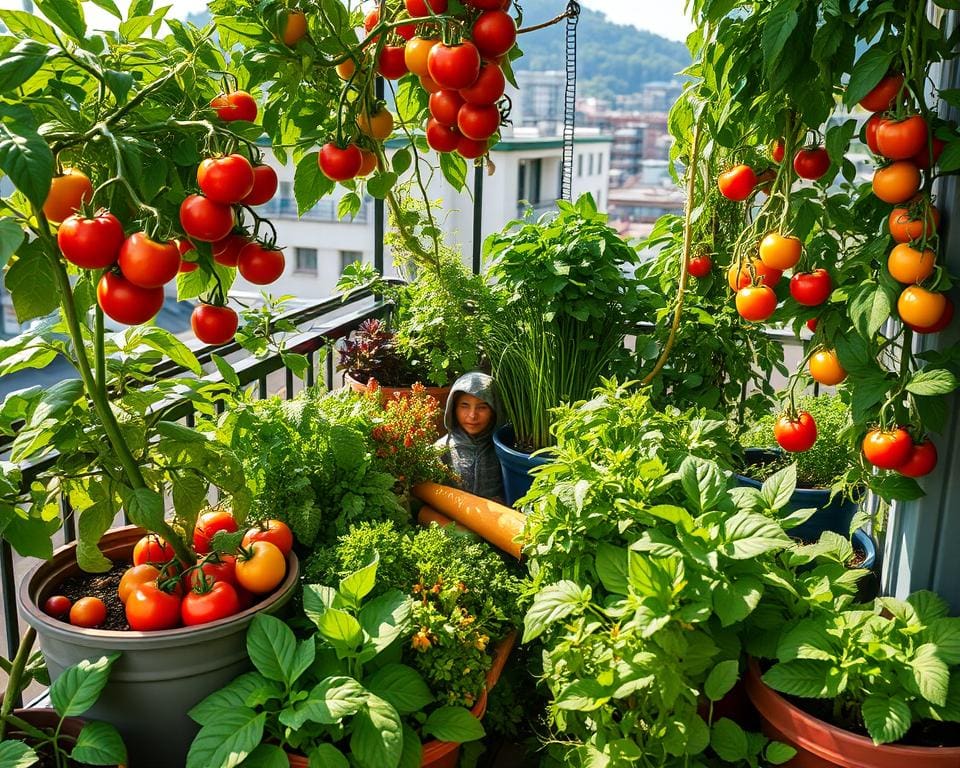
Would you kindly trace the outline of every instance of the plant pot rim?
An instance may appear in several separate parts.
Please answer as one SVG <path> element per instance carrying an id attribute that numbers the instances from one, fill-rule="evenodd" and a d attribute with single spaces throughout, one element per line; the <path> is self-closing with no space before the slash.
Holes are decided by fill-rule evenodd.
<path id="1" fill-rule="evenodd" d="M 60 637 L 68 635 L 78 644 L 106 650 L 103 643 L 108 641 L 110 648 L 123 650 L 126 646 L 141 648 L 147 641 L 159 646 L 197 644 L 221 635 L 239 621 L 248 622 L 265 607 L 292 593 L 299 580 L 299 563 L 295 553 L 290 552 L 287 557 L 287 575 L 276 589 L 254 605 L 230 616 L 200 625 L 153 631 L 111 630 L 78 627 L 50 616 L 42 611 L 36 598 L 34 584 L 41 571 L 52 569 L 55 562 L 64 560 L 76 548 L 76 542 L 71 542 L 57 549 L 49 560 L 42 561 L 31 568 L 21 580 L 17 593 L 21 612 L 28 624 L 37 628 L 43 627 L 45 633 Z M 130 540 L 131 544 L 148 532 L 134 524 L 108 530 L 104 535 Z"/>
<path id="2" fill-rule="evenodd" d="M 517 450 L 513 445 L 515 441 L 514 429 L 512 424 L 506 423 L 495 429 L 492 435 L 492 439 L 496 447 L 511 458 L 529 462 L 535 466 L 550 463 L 551 459 L 547 455 L 551 448 L 544 448 L 532 453 Z"/>
<path id="3" fill-rule="evenodd" d="M 745 682 L 748 695 L 763 719 L 794 744 L 809 752 L 847 768 L 871 768 L 871 764 L 860 757 L 864 752 L 877 757 L 878 763 L 882 756 L 885 765 L 893 765 L 893 760 L 913 760 L 934 757 L 952 761 L 948 765 L 955 766 L 960 765 L 960 747 L 931 747 L 890 744 L 875 745 L 870 738 L 856 734 L 821 720 L 793 704 L 763 682 L 758 661 L 750 656 Z M 948 762 L 933 764 L 938 768 L 946 768 Z"/>
<path id="4" fill-rule="evenodd" d="M 783 457 L 787 453 L 775 445 L 768 447 L 749 447 L 744 449 L 744 457 L 746 465 L 752 465 L 757 463 L 760 456 L 765 455 L 776 457 Z M 797 486 L 794 493 L 800 496 L 808 496 L 831 495 L 832 489 L 828 487 L 805 487 Z M 735 472 L 737 478 L 760 487 L 764 481 Z M 851 498 L 843 497 L 845 501 L 858 502 L 859 498 Z M 754 460 L 750 461 L 752 456 Z"/>

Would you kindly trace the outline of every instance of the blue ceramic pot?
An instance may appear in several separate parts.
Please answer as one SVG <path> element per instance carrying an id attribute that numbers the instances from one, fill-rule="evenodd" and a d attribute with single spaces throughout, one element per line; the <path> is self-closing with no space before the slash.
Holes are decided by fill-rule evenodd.
<path id="1" fill-rule="evenodd" d="M 857 509 L 857 503 L 840 496 L 830 501 L 830 491 L 826 489 L 809 489 L 797 488 L 786 505 L 787 513 L 800 509 L 813 508 L 819 510 L 801 525 L 791 529 L 789 533 L 792 537 L 808 542 L 817 541 L 823 531 L 829 530 L 849 537 L 850 524 Z M 760 464 L 778 457 L 777 451 L 757 448 L 746 448 L 745 457 L 748 464 Z M 736 476 L 739 485 L 760 489 L 763 483 L 740 474 Z"/>
<path id="2" fill-rule="evenodd" d="M 508 424 L 496 430 L 493 435 L 494 447 L 501 466 L 506 500 L 506 504 L 511 506 L 528 492 L 532 483 L 531 470 L 549 462 L 547 458 L 539 456 L 535 457 L 514 448 L 515 438 L 513 427 Z"/>

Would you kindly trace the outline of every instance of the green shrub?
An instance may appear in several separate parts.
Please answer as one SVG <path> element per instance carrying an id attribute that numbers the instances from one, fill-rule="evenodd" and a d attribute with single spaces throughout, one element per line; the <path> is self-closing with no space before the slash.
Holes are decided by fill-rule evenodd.
<path id="1" fill-rule="evenodd" d="M 846 434 L 852 423 L 849 407 L 838 395 L 806 396 L 797 401 L 797 409 L 809 411 L 817 425 L 817 440 L 811 449 L 805 452 L 785 454 L 778 461 L 745 468 L 744 474 L 762 480 L 792 461 L 797 463 L 798 487 L 829 488 L 840 480 L 856 457 Z M 742 447 L 777 448 L 773 434 L 773 426 L 778 414 L 770 414 L 760 419 L 739 437 Z"/>

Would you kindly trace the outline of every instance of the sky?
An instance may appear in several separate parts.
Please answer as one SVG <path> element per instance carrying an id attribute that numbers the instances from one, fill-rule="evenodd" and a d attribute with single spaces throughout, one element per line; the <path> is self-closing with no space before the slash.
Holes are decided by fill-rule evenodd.
<path id="1" fill-rule="evenodd" d="M 630 24 L 673 40 L 683 41 L 692 28 L 692 24 L 685 17 L 683 11 L 684 0 L 581 0 L 582 5 L 588 8 L 605 12 L 615 23 Z M 88 24 L 95 25 L 114 26 L 116 22 L 110 15 L 88 2 L 84 4 Z M 156 5 L 173 4 L 175 14 L 182 15 L 197 9 L 204 4 L 199 0 L 166 0 Z M 22 0 L 0 0 L 0 9 L 23 9 Z M 117 5 L 124 11 L 129 4 L 128 0 L 117 0 Z M 564 0 L 557 0 L 558 9 L 562 7 Z"/>

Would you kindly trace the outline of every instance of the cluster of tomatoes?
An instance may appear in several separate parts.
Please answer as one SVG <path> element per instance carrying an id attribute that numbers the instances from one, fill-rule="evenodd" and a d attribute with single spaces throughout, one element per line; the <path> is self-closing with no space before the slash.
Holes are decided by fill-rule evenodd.
<path id="1" fill-rule="evenodd" d="M 455 152 L 465 159 L 476 159 L 487 153 L 491 139 L 498 131 L 503 118 L 502 103 L 507 79 L 500 64 L 516 43 L 517 29 L 515 20 L 507 11 L 511 0 L 463 0 L 464 14 L 457 16 L 448 12 L 448 0 L 404 0 L 403 6 L 396 6 L 394 15 L 381 21 L 379 8 L 372 9 L 364 19 L 366 49 L 377 52 L 375 62 L 365 55 L 359 59 L 359 65 L 375 67 L 377 74 L 389 80 L 398 80 L 407 75 L 415 76 L 421 87 L 429 94 L 430 117 L 425 127 L 426 141 L 431 148 L 442 153 Z M 333 181 L 343 181 L 367 175 L 377 168 L 377 153 L 354 141 L 346 142 L 330 141 L 322 147 L 318 159 L 320 170 Z M 361 109 L 356 119 L 359 134 L 380 143 L 393 132 L 393 116 L 379 101 L 368 110 Z M 358 76 L 358 60 L 350 57 L 337 66 L 337 72 L 349 89 Z M 380 44 L 377 27 L 383 28 L 387 38 Z"/>
<path id="2" fill-rule="evenodd" d="M 247 530 L 235 555 L 211 551 L 211 540 L 218 531 L 237 533 L 238 527 L 233 515 L 223 510 L 212 510 L 200 516 L 193 534 L 193 546 L 200 558 L 197 564 L 188 568 L 181 568 L 169 543 L 152 534 L 142 537 L 134 546 L 131 566 L 122 575 L 117 590 L 130 630 L 152 631 L 204 624 L 230 616 L 249 607 L 260 597 L 273 591 L 286 578 L 287 556 L 293 547 L 293 537 L 289 527 L 281 521 L 268 520 Z M 86 596 L 73 603 L 65 596 L 55 595 L 45 601 L 44 610 L 50 615 L 83 627 L 97 627 L 105 621 L 108 609 L 99 597 Z"/>
<path id="3" fill-rule="evenodd" d="M 109 209 L 89 210 L 94 191 L 90 178 L 82 170 L 67 168 L 53 179 L 43 208 L 46 218 L 57 227 L 57 243 L 65 259 L 81 269 L 104 270 L 97 285 L 97 301 L 104 313 L 119 324 L 131 325 L 146 323 L 157 315 L 164 302 L 165 286 L 180 274 L 197 270 L 195 242 L 211 243 L 214 261 L 237 269 L 249 281 L 263 286 L 276 280 L 285 269 L 282 251 L 236 233 L 235 205 L 256 206 L 266 203 L 275 195 L 278 185 L 277 173 L 268 165 L 254 165 L 240 153 L 203 159 L 196 173 L 200 193 L 189 195 L 180 205 L 179 216 L 184 238 L 163 238 L 142 228 L 127 235 L 122 223 Z M 195 308 L 190 321 L 196 337 L 207 344 L 221 344 L 232 340 L 238 326 L 237 312 L 221 303 L 202 303 Z M 257 111 L 256 101 L 245 91 L 235 91 L 216 97 L 211 103 L 221 120 L 255 120 Z"/>

